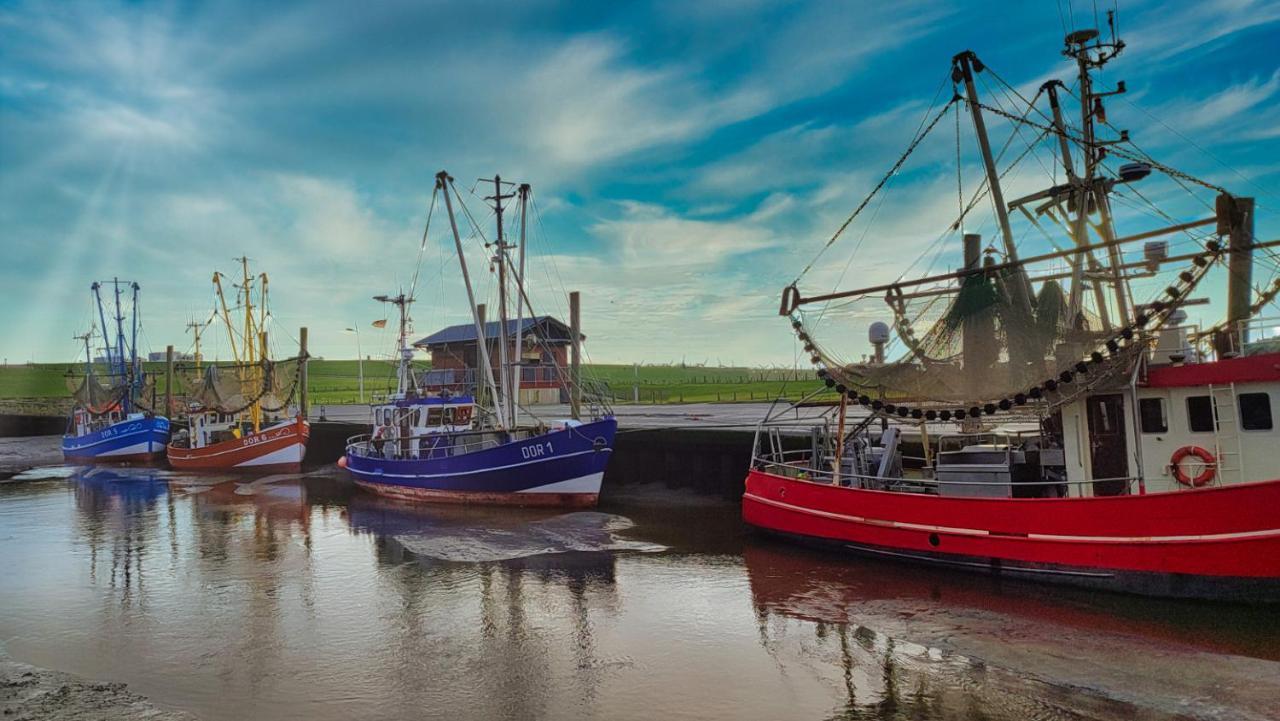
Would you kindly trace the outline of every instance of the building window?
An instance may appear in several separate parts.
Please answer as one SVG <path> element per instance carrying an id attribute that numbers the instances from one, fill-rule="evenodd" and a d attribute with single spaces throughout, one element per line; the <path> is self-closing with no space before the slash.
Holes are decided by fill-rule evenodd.
<path id="1" fill-rule="evenodd" d="M 1265 393 L 1242 393 L 1238 397 L 1242 430 L 1271 430 L 1273 426 L 1269 395 Z"/>
<path id="2" fill-rule="evenodd" d="M 1186 402 L 1189 428 L 1191 432 L 1201 433 L 1206 432 L 1212 432 L 1216 431 L 1212 400 L 1210 396 L 1193 396 L 1187 398 Z"/>
<path id="3" fill-rule="evenodd" d="M 1168 431 L 1167 415 L 1164 398 L 1141 398 L 1139 402 L 1140 422 L 1142 433 L 1164 433 Z"/>

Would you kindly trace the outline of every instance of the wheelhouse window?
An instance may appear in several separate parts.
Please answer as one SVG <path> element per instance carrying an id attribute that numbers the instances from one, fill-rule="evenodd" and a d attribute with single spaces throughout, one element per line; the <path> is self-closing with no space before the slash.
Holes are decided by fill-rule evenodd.
<path id="1" fill-rule="evenodd" d="M 441 418 L 442 414 L 440 408 L 431 408 L 428 412 L 428 426 L 437 426 L 441 425 Z"/>
<path id="2" fill-rule="evenodd" d="M 1241 428 L 1246 431 L 1269 430 L 1273 429 L 1273 422 L 1270 404 L 1269 393 L 1257 392 L 1255 393 L 1243 393 L 1238 396 L 1241 424 Z"/>
<path id="3" fill-rule="evenodd" d="M 1186 399 L 1189 430 L 1192 432 L 1212 432 L 1216 431 L 1212 400 L 1210 396 L 1193 396 Z"/>
<path id="4" fill-rule="evenodd" d="M 1164 398 L 1141 398 L 1139 402 L 1140 425 L 1142 433 L 1164 433 L 1168 431 L 1168 421 L 1165 402 Z"/>

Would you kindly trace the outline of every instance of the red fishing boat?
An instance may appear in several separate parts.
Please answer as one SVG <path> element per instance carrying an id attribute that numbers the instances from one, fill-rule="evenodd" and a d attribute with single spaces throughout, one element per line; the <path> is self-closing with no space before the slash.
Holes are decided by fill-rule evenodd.
<path id="1" fill-rule="evenodd" d="M 168 451 L 169 462 L 177 470 L 223 470 L 234 469 L 260 471 L 295 472 L 301 469 L 310 432 L 310 424 L 300 416 L 280 421 L 253 431 L 251 420 L 236 419 L 218 424 L 219 413 L 200 413 L 188 419 L 187 437 L 206 438 L 201 443 L 182 445 L 170 444 Z"/>
<path id="2" fill-rule="evenodd" d="M 926 121 L 885 180 L 897 174 L 949 111 L 970 115 L 981 163 L 964 166 L 984 169 L 972 198 L 942 237 L 962 236 L 956 271 L 806 295 L 798 289 L 810 266 L 784 291 L 782 308 L 824 383 L 829 412 L 814 426 L 800 429 L 787 413 L 773 413 L 760 428 L 743 498 L 745 522 L 767 532 L 835 550 L 1013 577 L 1160 596 L 1280 602 L 1280 365 L 1280 321 L 1261 317 L 1280 291 L 1280 279 L 1255 277 L 1254 253 L 1280 244 L 1254 238 L 1254 203 L 1148 157 L 1105 121 L 1104 99 L 1125 89 L 1096 90 L 1093 74 L 1125 46 L 1093 29 L 1068 34 L 1065 54 L 1076 61 L 1075 88 L 1050 80 L 1022 109 L 1010 110 L 978 96 L 975 77 L 984 72 L 997 87 L 1005 82 L 971 51 L 953 58 L 954 98 Z M 1001 179 L 1037 149 L 1053 148 L 1049 187 L 1006 201 Z M 1216 190 L 1212 217 L 1180 221 L 1162 209 L 1141 207 L 1148 195 L 1195 194 Z M 989 142 L 987 120 L 1006 123 L 1012 144 L 1032 130 L 1031 149 L 1002 167 Z M 981 236 L 964 232 L 966 217 L 986 195 L 1000 239 L 984 253 Z M 1122 201 L 1168 224 L 1122 236 L 1117 223 L 1142 219 Z M 1196 306 L 1224 312 L 1225 319 L 1209 328 L 1189 323 L 1186 309 Z M 892 321 L 873 323 L 864 346 L 839 323 L 876 316 Z M 1173 182 L 1171 194 L 1158 187 L 1141 194 L 1132 186 L 1152 175 Z M 1058 95 L 1076 95 L 1081 121 L 1066 122 Z M 886 183 L 881 183 L 823 249 L 833 245 Z M 1224 287 L 1225 299 L 1199 298 L 1195 293 Z M 848 266 L 874 272 L 882 264 L 851 260 Z M 1036 238 L 1049 240 L 1044 252 L 1033 252 Z M 1220 271 L 1226 282 L 1201 282 Z"/>
<path id="3" fill-rule="evenodd" d="M 191 363 L 178 367 L 176 377 L 186 382 L 187 413 L 168 447 L 169 464 L 179 470 L 241 470 L 287 472 L 300 470 L 311 428 L 305 417 L 305 328 L 298 357 L 278 361 L 272 360 L 268 345 L 267 274 L 250 275 L 247 258 L 239 258 L 242 269 L 236 308 L 230 308 L 222 291 L 221 274 L 215 272 L 213 279 L 219 306 L 210 318 L 219 318 L 226 329 L 233 364 L 204 363 L 200 355 L 199 332 L 202 326 L 195 324 L 196 342 Z M 242 325 L 232 321 L 232 311 L 243 315 Z M 302 400 L 295 408 L 290 406 L 297 395 Z"/>

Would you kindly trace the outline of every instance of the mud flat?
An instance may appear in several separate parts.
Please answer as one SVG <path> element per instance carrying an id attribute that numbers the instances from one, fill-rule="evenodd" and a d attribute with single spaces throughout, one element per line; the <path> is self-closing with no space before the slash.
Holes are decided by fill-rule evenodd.
<path id="1" fill-rule="evenodd" d="M 16 721 L 194 721 L 196 717 L 188 713 L 158 709 L 143 696 L 129 691 L 124 683 L 96 682 L 65 673 L 40 668 L 16 662 L 0 654 L 0 711 L 4 719 Z"/>
<path id="2" fill-rule="evenodd" d="M 63 460 L 61 452 L 60 436 L 50 436 L 0 437 L 0 481 L 32 468 L 60 464 Z"/>

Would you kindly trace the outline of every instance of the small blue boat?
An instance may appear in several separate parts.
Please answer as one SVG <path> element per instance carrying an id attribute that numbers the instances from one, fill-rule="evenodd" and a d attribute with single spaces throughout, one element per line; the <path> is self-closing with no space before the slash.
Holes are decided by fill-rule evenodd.
<path id="1" fill-rule="evenodd" d="M 430 395 L 414 376 L 412 367 L 413 349 L 407 345 L 407 306 L 413 302 L 412 291 L 394 297 L 376 296 L 375 300 L 396 305 L 400 311 L 398 388 L 385 404 L 374 407 L 373 433 L 350 438 L 341 465 L 347 469 L 359 486 L 391 497 L 438 502 L 578 507 L 596 506 L 618 423 L 602 403 L 591 403 L 593 418 L 580 421 L 577 378 L 562 379 L 574 392 L 569 419 L 541 420 L 520 405 L 520 357 L 524 351 L 521 336 L 508 330 L 524 328 L 521 318 L 528 299 L 523 290 L 524 213 L 528 205 L 529 185 L 520 185 L 517 194 L 505 194 L 501 179 L 494 177 L 494 209 L 497 220 L 497 254 L 492 260 L 498 276 L 499 313 L 496 363 L 490 363 L 489 341 L 476 342 L 477 383 L 455 395 L 446 388 Z M 437 192 L 445 201 L 478 340 L 489 338 L 476 304 L 450 199 L 456 193 L 446 172 L 437 175 Z M 503 240 L 502 199 L 520 197 L 520 246 Z M 507 275 L 515 278 L 516 319 L 513 327 L 507 317 Z M 512 262 L 506 251 L 520 247 L 519 263 Z M 487 402 L 477 403 L 474 393 L 483 391 Z M 521 411 L 529 420 L 522 424 Z"/>
<path id="2" fill-rule="evenodd" d="M 78 463 L 125 462 L 147 462 L 163 458 L 170 435 L 170 426 L 168 418 L 140 413 L 133 413 L 120 420 L 111 421 L 119 416 L 118 411 L 96 420 L 87 413 L 73 413 L 70 432 L 62 438 L 63 457 L 69 462 Z M 106 424 L 98 430 L 89 430 L 96 423 Z"/>
<path id="3" fill-rule="evenodd" d="M 169 420 L 145 407 L 141 395 L 148 381 L 136 351 L 138 323 L 138 283 L 124 282 L 125 289 L 132 292 L 130 307 L 131 336 L 126 340 L 121 281 L 113 278 L 115 340 L 107 331 L 108 325 L 100 293 L 103 283 L 94 282 L 91 287 L 102 328 L 100 338 L 103 354 L 98 364 L 94 362 L 92 342 L 96 337 L 92 330 L 78 338 L 84 342 L 85 370 L 74 391 L 75 405 L 62 440 L 63 457 L 70 463 L 105 463 L 148 462 L 163 458 L 170 433 Z"/>

